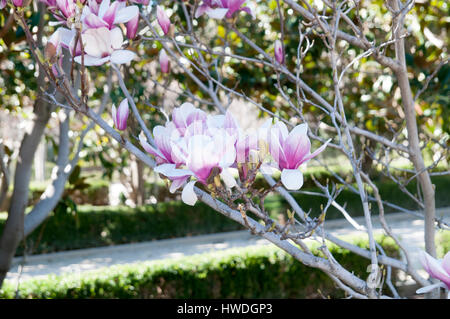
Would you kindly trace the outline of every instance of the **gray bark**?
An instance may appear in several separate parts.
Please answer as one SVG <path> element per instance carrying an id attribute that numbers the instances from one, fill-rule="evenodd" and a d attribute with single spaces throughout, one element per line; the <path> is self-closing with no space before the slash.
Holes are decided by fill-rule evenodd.
<path id="1" fill-rule="evenodd" d="M 50 118 L 52 106 L 41 98 L 39 98 L 35 101 L 34 108 L 34 114 L 35 116 L 31 132 L 25 134 L 21 144 L 14 179 L 14 188 L 10 207 L 8 212 L 8 216 L 0 241 L 0 287 L 10 267 L 12 259 L 23 235 L 24 225 L 25 210 L 27 206 L 30 179 L 34 154 L 44 133 L 46 125 Z"/>

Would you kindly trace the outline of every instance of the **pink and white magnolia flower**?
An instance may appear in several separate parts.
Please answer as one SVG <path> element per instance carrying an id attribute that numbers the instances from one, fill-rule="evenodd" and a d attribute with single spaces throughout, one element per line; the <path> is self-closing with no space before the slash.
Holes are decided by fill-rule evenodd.
<path id="1" fill-rule="evenodd" d="M 170 32 L 171 24 L 170 20 L 165 11 L 159 6 L 157 6 L 157 20 L 160 26 L 163 31 L 164 35 L 166 35 Z"/>
<path id="2" fill-rule="evenodd" d="M 89 66 L 98 66 L 110 61 L 116 64 L 122 64 L 130 62 L 135 58 L 136 54 L 131 51 L 121 49 L 124 41 L 122 32 L 118 27 L 111 30 L 105 27 L 86 30 L 82 35 L 83 44 L 85 52 L 84 59 L 84 65 Z M 76 62 L 81 64 L 81 55 L 74 58 Z"/>
<path id="3" fill-rule="evenodd" d="M 447 252 L 443 259 L 437 259 L 433 257 L 424 251 L 421 251 L 419 256 L 421 264 L 431 277 L 439 280 L 440 282 L 436 284 L 431 285 L 418 289 L 415 293 L 426 293 L 431 291 L 439 287 L 444 288 L 450 290 L 450 256 L 450 252 Z M 449 292 L 448 296 L 450 299 L 450 291 Z"/>
<path id="4" fill-rule="evenodd" d="M 114 124 L 114 125 L 118 130 L 122 131 L 126 130 L 127 126 L 127 121 L 129 114 L 129 108 L 128 101 L 129 100 L 125 99 L 119 104 L 119 106 L 116 110 L 116 108 L 114 104 L 112 106 L 112 116 Z"/>
<path id="5" fill-rule="evenodd" d="M 195 14 L 195 18 L 199 17 L 206 13 L 210 18 L 216 19 L 231 18 L 235 12 L 244 11 L 251 15 L 254 19 L 254 11 L 251 7 L 247 5 L 246 0 L 204 0 L 201 6 L 197 10 Z"/>
<path id="6" fill-rule="evenodd" d="M 274 53 L 276 61 L 281 64 L 284 64 L 285 60 L 285 57 L 283 45 L 281 41 L 280 40 L 276 40 L 275 42 L 274 49 L 275 52 Z"/>
<path id="7" fill-rule="evenodd" d="M 7 2 L 6 0 L 0 0 L 0 10 L 4 8 L 6 6 Z"/>
<path id="8" fill-rule="evenodd" d="M 184 103 L 173 111 L 172 120 L 167 122 L 165 126 L 156 126 L 153 131 L 155 146 L 150 145 L 141 135 L 140 140 L 142 146 L 146 151 L 154 156 L 158 165 L 154 170 L 172 181 L 170 191 L 174 192 L 184 184 L 182 195 L 182 200 L 189 205 L 194 205 L 197 199 L 194 189 L 196 181 L 206 185 L 212 182 L 213 175 L 219 175 L 227 187 L 235 187 L 236 181 L 228 170 L 235 162 L 236 154 L 235 145 L 236 139 L 224 129 L 217 126 L 208 127 L 208 123 L 214 123 L 218 121 L 209 120 L 205 112 L 196 108 L 190 103 Z M 195 179 L 189 182 L 191 178 Z"/>
<path id="9" fill-rule="evenodd" d="M 135 5 L 127 7 L 125 2 L 116 1 L 111 4 L 110 0 L 103 0 L 99 6 L 95 0 L 90 0 L 89 6 L 84 6 L 83 11 L 82 18 L 81 18 L 84 24 L 87 28 L 99 28 L 106 27 L 111 30 L 118 24 L 122 23 L 126 23 L 134 19 L 134 22 L 139 16 L 139 8 Z"/>
<path id="10" fill-rule="evenodd" d="M 161 49 L 159 56 L 159 60 L 161 71 L 161 72 L 166 74 L 169 73 L 170 69 L 170 62 L 167 54 L 165 50 L 163 49 Z"/>
<path id="11" fill-rule="evenodd" d="M 70 27 L 72 26 L 74 21 L 73 21 L 78 9 L 77 8 L 76 2 L 73 0 L 56 0 L 55 3 L 56 6 L 53 9 L 53 5 L 49 8 L 53 13 L 56 18 L 59 22 L 53 24 L 66 24 Z M 52 1 L 48 3 L 53 3 L 53 1 Z"/>
<path id="12" fill-rule="evenodd" d="M 307 134 L 308 127 L 306 123 L 298 125 L 289 132 L 286 126 L 283 122 L 280 121 L 271 127 L 268 138 L 269 150 L 272 157 L 275 161 L 279 170 L 281 170 L 281 181 L 288 190 L 297 190 L 301 188 L 303 184 L 303 175 L 299 168 L 299 166 L 305 163 L 319 154 L 324 150 L 331 139 L 325 143 L 312 154 L 310 152 L 311 144 Z"/>
<path id="13" fill-rule="evenodd" d="M 190 137 L 187 143 L 187 149 L 188 155 L 186 159 L 186 166 L 188 170 L 197 180 L 188 182 L 183 189 L 182 196 L 182 201 L 189 205 L 194 205 L 197 200 L 197 196 L 194 190 L 194 186 L 197 181 L 205 185 L 212 182 L 209 179 L 213 173 L 213 169 L 217 169 L 219 174 L 226 186 L 230 188 L 235 186 L 236 182 L 234 178 L 231 174 L 228 169 L 235 162 L 235 155 L 234 140 L 226 132 L 222 135 L 209 136 L 207 135 L 195 135 Z"/>

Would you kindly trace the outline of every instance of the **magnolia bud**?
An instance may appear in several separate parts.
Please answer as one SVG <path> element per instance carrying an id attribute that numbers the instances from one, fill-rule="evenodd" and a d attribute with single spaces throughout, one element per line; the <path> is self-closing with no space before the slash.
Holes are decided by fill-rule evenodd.
<path id="1" fill-rule="evenodd" d="M 167 35 L 169 33 L 171 25 L 170 19 L 169 18 L 163 9 L 159 6 L 157 6 L 157 18 L 158 22 L 162 29 L 164 33 L 164 35 Z"/>
<path id="2" fill-rule="evenodd" d="M 119 130 L 124 131 L 127 127 L 127 121 L 129 113 L 128 99 L 124 99 L 120 104 L 117 110 L 115 106 L 113 103 L 112 110 L 112 115 L 114 123 L 114 126 Z"/>
<path id="3" fill-rule="evenodd" d="M 278 63 L 283 64 L 284 64 L 285 60 L 285 57 L 283 45 L 280 40 L 276 40 L 274 49 L 275 53 L 275 58 Z"/>
<path id="4" fill-rule="evenodd" d="M 159 56 L 159 61 L 162 73 L 169 73 L 170 69 L 170 62 L 167 55 L 166 51 L 163 49 L 161 49 Z"/>

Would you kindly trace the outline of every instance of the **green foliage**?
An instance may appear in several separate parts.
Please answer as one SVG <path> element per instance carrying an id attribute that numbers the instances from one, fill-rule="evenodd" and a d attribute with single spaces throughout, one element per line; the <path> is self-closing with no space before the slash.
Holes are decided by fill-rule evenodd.
<path id="1" fill-rule="evenodd" d="M 437 257 L 439 258 L 443 258 L 444 257 L 446 253 L 450 252 L 450 231 L 446 230 L 440 230 L 437 235 L 436 238 Z"/>
<path id="2" fill-rule="evenodd" d="M 196 235 L 242 229 L 239 224 L 219 214 L 204 204 L 200 203 L 193 207 L 188 206 L 180 202 L 174 202 L 160 203 L 143 207 L 132 208 L 123 206 L 115 207 L 101 206 L 85 206 L 79 205 L 74 208 L 69 200 L 63 200 L 49 218 L 32 233 L 27 239 L 27 248 L 32 247 L 34 253 L 46 253 L 50 252 L 127 243 Z M 21 243 L 16 254 L 23 254 L 23 245 Z M 4 219 L 0 223 L 0 233 L 4 225 Z"/>
<path id="3" fill-rule="evenodd" d="M 120 265 L 86 273 L 81 276 L 72 275 L 63 277 L 51 276 L 45 279 L 33 279 L 20 284 L 20 298 L 72 298 L 76 299 L 93 298 L 255 298 L 299 298 L 344 297 L 344 293 L 336 288 L 332 280 L 325 274 L 319 270 L 307 267 L 283 251 L 272 246 L 240 248 L 173 259 L 126 265 Z M 364 279 L 368 276 L 367 267 L 370 261 L 331 244 L 329 248 L 334 257 L 345 267 Z M 398 256 L 398 249 L 391 240 L 379 237 L 379 241 L 388 255 L 394 257 Z M 14 286 L 6 282 L 0 293 L 0 298 L 14 298 Z M 361 247 L 368 247 L 367 240 L 357 239 L 353 242 Z M 314 254 L 320 255 L 317 245 L 310 245 Z"/>

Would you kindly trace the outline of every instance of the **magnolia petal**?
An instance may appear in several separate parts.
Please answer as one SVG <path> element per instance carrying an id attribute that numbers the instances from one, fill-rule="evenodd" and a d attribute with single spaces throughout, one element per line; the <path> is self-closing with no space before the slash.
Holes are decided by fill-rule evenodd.
<path id="1" fill-rule="evenodd" d="M 223 169 L 220 175 L 226 186 L 229 188 L 235 187 L 237 184 L 235 179 L 232 174 L 227 170 L 229 169 Z"/>
<path id="2" fill-rule="evenodd" d="M 117 119 L 116 117 L 117 124 L 116 128 L 120 130 L 125 130 L 127 126 L 127 121 L 129 114 L 129 109 L 128 100 L 126 99 L 124 99 L 119 105 L 117 112 Z"/>
<path id="3" fill-rule="evenodd" d="M 446 272 L 450 275 L 450 251 L 446 253 L 446 254 L 443 258 L 442 262 L 442 266 Z"/>
<path id="4" fill-rule="evenodd" d="M 214 9 L 210 9 L 205 11 L 207 15 L 211 18 L 216 19 L 223 19 L 227 13 L 229 9 L 223 8 L 218 8 Z"/>
<path id="5" fill-rule="evenodd" d="M 139 23 L 139 15 L 137 15 L 129 21 L 126 26 L 126 35 L 128 39 L 134 39 L 136 36 Z"/>
<path id="6" fill-rule="evenodd" d="M 129 6 L 124 8 L 117 11 L 114 21 L 114 24 L 125 23 L 129 21 L 137 16 L 139 16 L 139 9 L 137 6 L 133 5 L 134 6 Z"/>
<path id="7" fill-rule="evenodd" d="M 121 49 L 123 42 L 123 36 L 122 32 L 120 28 L 116 27 L 110 31 L 111 45 L 112 48 L 116 50 Z"/>
<path id="8" fill-rule="evenodd" d="M 297 190 L 301 188 L 303 184 L 303 175 L 301 171 L 296 169 L 283 169 L 281 175 L 281 180 L 284 186 L 289 190 Z"/>
<path id="9" fill-rule="evenodd" d="M 115 21 L 116 13 L 118 9 L 118 4 L 121 2 L 115 1 L 107 10 L 102 17 L 102 18 L 107 24 L 110 29 L 113 25 Z"/>
<path id="10" fill-rule="evenodd" d="M 85 25 L 89 28 L 97 28 L 104 27 L 108 26 L 107 22 L 105 22 L 105 21 L 94 14 L 90 13 L 85 17 L 83 21 Z"/>
<path id="11" fill-rule="evenodd" d="M 177 169 L 175 164 L 165 163 L 155 167 L 154 171 L 163 175 L 169 178 L 177 178 L 184 177 L 192 175 L 192 172 L 188 170 L 184 169 Z"/>
<path id="12" fill-rule="evenodd" d="M 439 283 L 434 284 L 423 287 L 417 290 L 416 291 L 417 294 L 421 294 L 430 292 L 437 288 L 441 288 L 440 287 L 444 288 L 446 287 L 442 284 L 444 283 L 439 282 Z"/>
<path id="13" fill-rule="evenodd" d="M 148 143 L 145 138 L 143 134 L 140 134 L 139 137 L 140 143 L 146 152 L 152 155 L 157 157 L 164 158 L 163 154 Z"/>
<path id="14" fill-rule="evenodd" d="M 93 29 L 88 29 L 82 36 L 84 47 L 85 52 L 89 55 L 94 56 L 100 58 L 104 57 L 105 53 L 109 55 L 111 51 L 111 34 L 109 30 L 105 27 Z"/>
<path id="15" fill-rule="evenodd" d="M 109 8 L 110 6 L 110 0 L 103 0 L 100 5 L 98 10 L 98 14 L 100 17 L 104 17 L 103 16 Z"/>
<path id="16" fill-rule="evenodd" d="M 185 177 L 183 178 L 178 178 L 173 180 L 169 190 L 172 194 L 176 192 L 186 181 L 188 178 L 189 177 Z"/>
<path id="17" fill-rule="evenodd" d="M 71 30 L 61 27 L 56 30 L 59 32 L 60 36 L 61 45 L 65 47 L 65 48 L 69 48 L 70 45 L 76 34 L 76 32 L 75 30 Z"/>
<path id="18" fill-rule="evenodd" d="M 111 62 L 117 64 L 123 64 L 128 63 L 134 59 L 136 55 L 134 52 L 127 50 L 115 50 L 111 55 Z"/>
<path id="19" fill-rule="evenodd" d="M 436 259 L 424 251 L 422 251 L 422 257 L 420 261 L 425 262 L 424 267 L 427 272 L 434 278 L 438 279 L 445 282 L 450 282 L 450 274 L 447 273 L 442 266 L 439 260 Z"/>
<path id="20" fill-rule="evenodd" d="M 87 66 L 98 66 L 102 65 L 110 60 L 110 59 L 109 55 L 108 57 L 100 58 L 88 55 L 84 55 L 84 65 Z M 80 64 L 82 63 L 81 60 L 82 57 L 80 56 L 76 56 L 74 59 L 74 61 Z"/>
<path id="21" fill-rule="evenodd" d="M 194 187 L 196 181 L 191 181 L 184 186 L 182 193 L 182 201 L 188 205 L 193 206 L 194 206 L 197 200 L 197 195 L 195 194 Z"/>
<path id="22" fill-rule="evenodd" d="M 303 123 L 303 124 L 298 125 L 291 131 L 286 139 L 283 144 L 283 148 L 286 159 L 288 166 L 287 168 L 296 169 L 302 163 L 305 156 L 310 153 L 311 144 L 309 139 L 307 135 L 307 124 Z"/>
<path id="23" fill-rule="evenodd" d="M 251 15 L 252 19 L 254 19 L 256 18 L 255 11 L 256 11 L 253 3 L 250 2 L 246 4 L 247 5 L 243 7 L 240 9 L 247 13 Z"/>
<path id="24" fill-rule="evenodd" d="M 279 170 L 276 166 L 276 164 L 269 164 L 265 163 L 261 165 L 260 168 L 261 173 L 267 175 L 271 175 L 271 176 L 277 172 L 279 172 Z"/>
<path id="25" fill-rule="evenodd" d="M 204 5 L 199 6 L 195 13 L 194 17 L 197 19 L 198 18 L 206 12 L 210 7 L 206 5 L 202 4 Z"/>
<path id="26" fill-rule="evenodd" d="M 315 151 L 311 154 L 304 157 L 302 161 L 302 163 L 304 163 L 315 157 L 321 153 L 327 146 L 331 140 L 332 139 L 329 139 L 321 146 Z"/>

